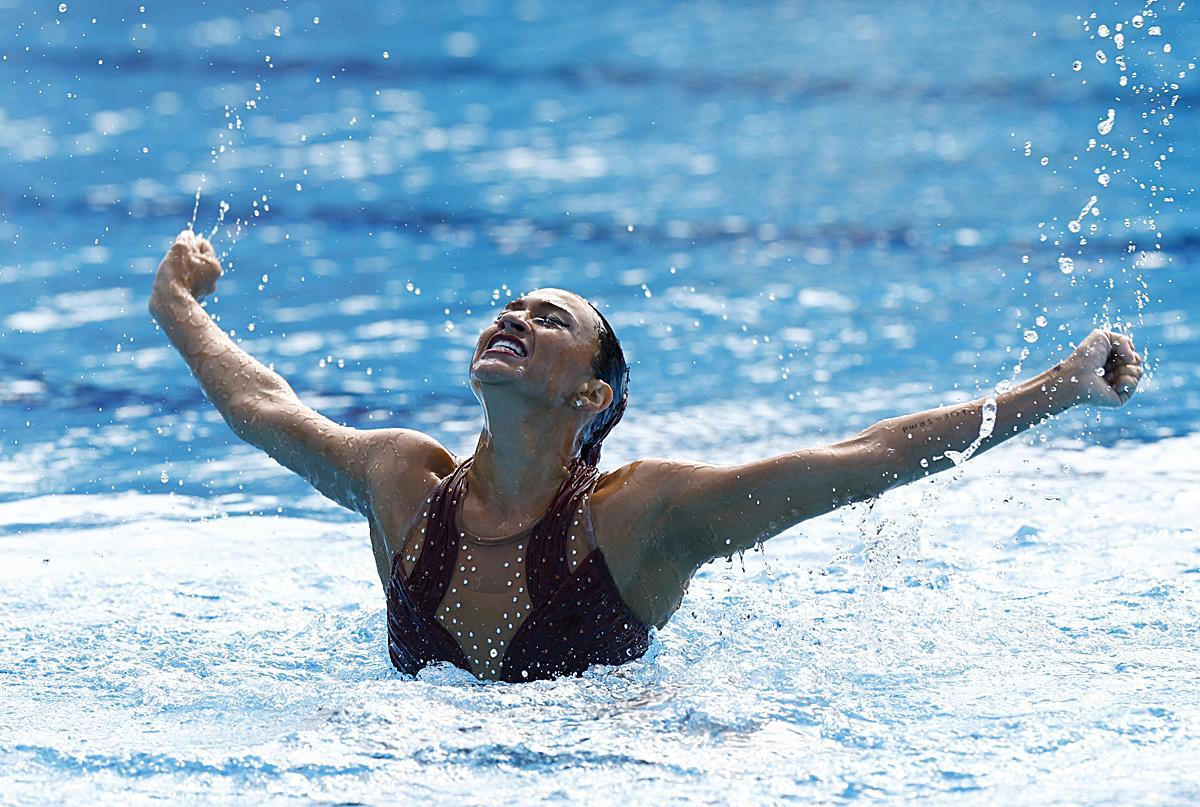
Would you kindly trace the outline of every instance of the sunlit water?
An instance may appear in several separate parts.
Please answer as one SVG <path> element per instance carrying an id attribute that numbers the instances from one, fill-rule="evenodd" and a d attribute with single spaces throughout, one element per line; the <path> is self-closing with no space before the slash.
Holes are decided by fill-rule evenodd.
<path id="1" fill-rule="evenodd" d="M 1200 494 L 1197 183 L 1194 63 L 1200 49 L 1196 10 L 1131 4 L 1046 10 L 1046 4 L 838 4 L 834 12 L 789 5 L 479 6 L 432 10 L 380 2 L 341 7 L 309 2 L 275 7 L 2 3 L 0 244 L 0 802 L 38 804 L 69 799 L 334 802 L 551 800 L 744 802 L 930 799 L 956 803 L 1178 803 L 1200 800 Z M 634 362 L 630 414 L 605 447 L 604 468 L 647 455 L 734 462 L 843 437 L 883 417 L 991 392 L 997 383 L 1039 370 L 1094 324 L 1123 324 L 1145 349 L 1153 372 L 1123 412 L 1076 412 L 942 476 L 796 528 L 755 553 L 707 566 L 644 660 L 578 678 L 522 685 L 481 684 L 459 669 L 432 669 L 409 681 L 388 666 L 383 603 L 364 525 L 232 437 L 144 311 L 153 269 L 173 234 L 189 224 L 215 237 L 229 269 L 209 310 L 321 411 L 355 426 L 413 425 L 466 452 L 480 423 L 463 378 L 473 338 L 500 299 L 538 284 L 574 287 L 603 305 Z M 1179 91 L 1124 93 L 1119 81 L 1136 71 L 1138 83 Z"/>

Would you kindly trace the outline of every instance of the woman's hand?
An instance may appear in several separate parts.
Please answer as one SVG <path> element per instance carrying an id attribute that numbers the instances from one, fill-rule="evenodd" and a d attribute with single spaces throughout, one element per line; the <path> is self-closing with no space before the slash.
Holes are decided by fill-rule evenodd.
<path id="1" fill-rule="evenodd" d="M 1053 369 L 1051 374 L 1076 392 L 1078 403 L 1088 403 L 1108 407 L 1120 407 L 1132 397 L 1143 374 L 1142 358 L 1135 350 L 1131 339 L 1123 334 L 1099 329 L 1091 332 L 1067 359 Z"/>
<path id="2" fill-rule="evenodd" d="M 190 230 L 182 231 L 158 267 L 151 302 L 153 306 L 155 296 L 169 299 L 171 295 L 182 290 L 198 301 L 213 292 L 222 271 L 211 244 L 203 238 L 197 236 Z"/>

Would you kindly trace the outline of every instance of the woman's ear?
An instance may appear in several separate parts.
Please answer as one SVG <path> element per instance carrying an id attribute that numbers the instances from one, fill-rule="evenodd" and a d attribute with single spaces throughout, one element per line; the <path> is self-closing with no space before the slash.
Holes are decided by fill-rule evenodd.
<path id="1" fill-rule="evenodd" d="M 582 409 L 591 412 L 602 412 L 609 406 L 613 399 L 613 391 L 610 385 L 599 379 L 591 379 L 577 392 L 576 399 L 584 401 Z"/>

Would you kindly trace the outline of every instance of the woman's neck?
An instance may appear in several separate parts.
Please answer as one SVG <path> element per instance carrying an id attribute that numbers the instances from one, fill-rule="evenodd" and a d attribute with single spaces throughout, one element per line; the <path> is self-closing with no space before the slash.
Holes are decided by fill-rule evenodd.
<path id="1" fill-rule="evenodd" d="M 498 521 L 505 522 L 514 517 L 519 521 L 538 517 L 557 493 L 575 456 L 577 423 L 559 422 L 563 419 L 553 411 L 523 412 L 514 407 L 507 407 L 501 412 L 487 410 L 487 425 L 480 435 L 472 464 L 467 473 L 468 499 L 473 500 L 471 510 L 478 508 Z"/>

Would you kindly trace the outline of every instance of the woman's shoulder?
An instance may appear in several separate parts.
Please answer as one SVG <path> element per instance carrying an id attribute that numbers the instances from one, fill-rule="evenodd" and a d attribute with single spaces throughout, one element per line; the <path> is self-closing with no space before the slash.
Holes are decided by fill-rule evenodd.
<path id="1" fill-rule="evenodd" d="M 373 499 L 377 506 L 385 503 L 392 507 L 399 506 L 403 509 L 415 509 L 424 501 L 435 486 L 458 467 L 460 461 L 436 439 L 424 433 L 412 429 L 377 429 L 371 433 L 368 454 L 368 477 Z"/>
<path id="2" fill-rule="evenodd" d="M 639 558 L 669 529 L 673 510 L 686 492 L 700 483 L 702 477 L 716 466 L 685 460 L 649 458 L 634 461 L 599 476 L 591 498 L 598 545 L 603 547 L 607 544 L 630 556 Z"/>
<path id="3" fill-rule="evenodd" d="M 671 492 L 683 477 L 680 472 L 685 469 L 686 463 L 657 459 L 641 459 L 600 474 L 591 496 L 591 504 L 598 542 L 602 547 L 606 544 L 621 546 L 624 551 L 634 550 L 660 526 Z"/>
<path id="4" fill-rule="evenodd" d="M 711 468 L 709 464 L 682 460 L 655 458 L 646 458 L 627 463 L 614 470 L 601 473 L 597 481 L 594 496 L 595 501 L 633 502 L 638 501 L 664 501 L 681 486 L 686 486 L 692 474 L 703 468 Z"/>
<path id="5" fill-rule="evenodd" d="M 457 467 L 459 460 L 431 435 L 416 430 L 399 428 L 368 430 L 368 458 L 386 469 L 417 471 L 427 470 L 444 477 Z"/>

